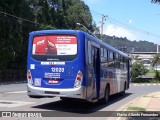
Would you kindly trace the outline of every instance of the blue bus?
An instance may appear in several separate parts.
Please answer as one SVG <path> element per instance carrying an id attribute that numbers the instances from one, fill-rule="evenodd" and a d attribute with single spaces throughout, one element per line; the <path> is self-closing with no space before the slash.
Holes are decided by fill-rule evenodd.
<path id="1" fill-rule="evenodd" d="M 129 87 L 130 75 L 129 69 L 130 71 L 130 57 L 126 54 L 105 43 L 99 39 L 85 32 L 78 30 L 43 30 L 41 31 L 35 31 L 30 33 L 29 38 L 28 48 L 27 79 L 27 90 L 28 96 L 32 98 L 49 97 L 59 97 L 62 99 L 71 98 L 75 98 L 81 100 L 85 100 L 91 102 L 95 102 L 99 100 L 103 101 L 105 104 L 108 100 L 110 95 L 120 93 L 124 94 Z"/>

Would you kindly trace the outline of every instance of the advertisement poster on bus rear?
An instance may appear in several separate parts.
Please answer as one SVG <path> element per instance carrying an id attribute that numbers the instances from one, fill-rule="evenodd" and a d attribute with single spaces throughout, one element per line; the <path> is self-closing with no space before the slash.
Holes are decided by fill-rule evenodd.
<path id="1" fill-rule="evenodd" d="M 62 55 L 76 55 L 77 53 L 77 40 L 76 36 L 71 36 L 59 35 L 56 35 L 52 36 L 38 36 L 34 37 L 33 43 L 32 54 L 45 55 L 45 54 Z"/>

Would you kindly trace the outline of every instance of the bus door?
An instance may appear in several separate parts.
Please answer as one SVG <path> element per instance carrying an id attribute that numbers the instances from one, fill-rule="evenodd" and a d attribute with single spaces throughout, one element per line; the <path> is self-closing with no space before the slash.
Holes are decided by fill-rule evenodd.
<path id="1" fill-rule="evenodd" d="M 93 90 L 92 93 L 92 98 L 95 99 L 99 97 L 100 87 L 100 57 L 99 48 L 93 47 L 92 45 L 92 51 L 91 56 L 92 54 L 92 59 L 93 67 L 92 65 L 93 69 L 92 82 L 93 82 L 92 85 L 93 83 L 92 90 Z"/>

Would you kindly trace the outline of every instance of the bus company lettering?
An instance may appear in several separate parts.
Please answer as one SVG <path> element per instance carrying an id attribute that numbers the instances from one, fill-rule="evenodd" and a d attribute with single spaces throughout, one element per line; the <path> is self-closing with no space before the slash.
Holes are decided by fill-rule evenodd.
<path id="1" fill-rule="evenodd" d="M 46 78 L 60 78 L 60 73 L 45 73 L 44 76 Z"/>
<path id="2" fill-rule="evenodd" d="M 51 68 L 52 72 L 64 72 L 64 68 L 54 67 Z"/>

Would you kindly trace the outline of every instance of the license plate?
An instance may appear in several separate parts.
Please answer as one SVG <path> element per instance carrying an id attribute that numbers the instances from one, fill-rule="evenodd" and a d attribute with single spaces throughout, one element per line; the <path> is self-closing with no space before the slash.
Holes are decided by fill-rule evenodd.
<path id="1" fill-rule="evenodd" d="M 57 84 L 58 82 L 58 80 L 49 80 L 48 83 L 51 84 Z"/>

